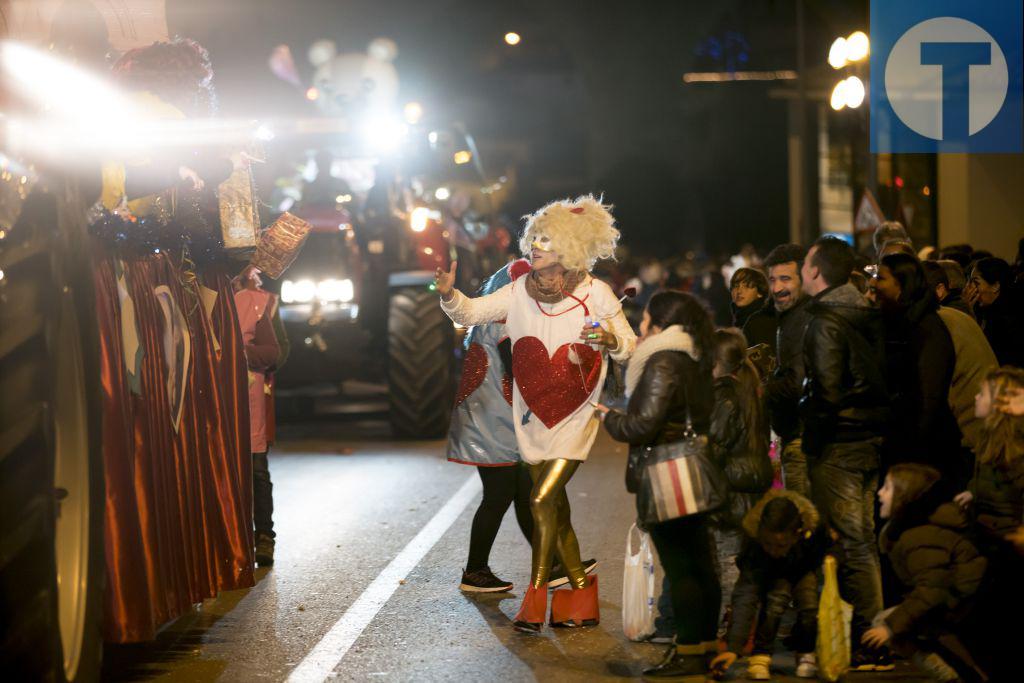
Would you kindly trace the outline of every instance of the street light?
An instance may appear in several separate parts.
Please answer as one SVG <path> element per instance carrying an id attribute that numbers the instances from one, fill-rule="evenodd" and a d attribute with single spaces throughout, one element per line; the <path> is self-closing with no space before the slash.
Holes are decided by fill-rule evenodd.
<path id="1" fill-rule="evenodd" d="M 858 108 L 863 103 L 865 96 L 865 88 L 862 80 L 856 76 L 851 76 L 838 82 L 833 89 L 830 100 L 830 104 L 833 109 L 837 111 L 841 110 L 846 107 L 853 109 Z"/>
<path id="2" fill-rule="evenodd" d="M 834 86 L 830 100 L 830 105 L 832 109 L 838 111 L 842 109 L 846 106 L 846 80 L 841 80 Z"/>
<path id="3" fill-rule="evenodd" d="M 848 62 L 857 62 L 863 60 L 868 56 L 870 49 L 870 45 L 868 35 L 861 31 L 856 31 L 847 37 L 847 53 L 846 58 Z"/>
<path id="4" fill-rule="evenodd" d="M 864 60 L 870 54 L 870 44 L 869 37 L 862 31 L 856 31 L 846 37 L 839 37 L 832 44 L 829 51 L 828 62 L 835 69 L 840 69 L 849 64 Z"/>
<path id="5" fill-rule="evenodd" d="M 521 37 L 519 33 L 513 32 L 509 32 L 505 34 L 504 39 L 506 43 L 511 46 L 517 46 L 521 41 Z"/>
<path id="6" fill-rule="evenodd" d="M 828 60 L 829 64 L 835 69 L 839 69 L 846 65 L 848 49 L 846 37 L 838 37 L 833 43 L 829 51 Z"/>
<path id="7" fill-rule="evenodd" d="M 863 103 L 865 96 L 865 87 L 863 82 L 858 76 L 850 76 L 844 81 L 846 85 L 845 90 L 845 96 L 846 106 L 852 109 L 856 109 Z"/>

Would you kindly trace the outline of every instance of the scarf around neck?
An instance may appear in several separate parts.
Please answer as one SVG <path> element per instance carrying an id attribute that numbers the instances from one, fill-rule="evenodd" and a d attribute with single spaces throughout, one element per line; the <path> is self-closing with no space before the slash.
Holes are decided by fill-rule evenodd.
<path id="1" fill-rule="evenodd" d="M 627 365 L 625 382 L 626 386 L 625 392 L 627 399 L 631 397 L 641 378 L 647 362 L 651 356 L 658 352 L 667 350 L 683 352 L 690 356 L 694 361 L 699 361 L 700 355 L 695 348 L 692 337 L 679 325 L 672 325 L 661 332 L 646 339 L 638 345 Z"/>
<path id="2" fill-rule="evenodd" d="M 587 274 L 585 271 L 576 270 L 565 272 L 562 278 L 562 285 L 561 290 L 548 291 L 541 288 L 536 278 L 529 274 L 525 279 L 527 292 L 531 298 L 541 303 L 552 304 L 558 303 L 568 297 L 584 280 Z"/>

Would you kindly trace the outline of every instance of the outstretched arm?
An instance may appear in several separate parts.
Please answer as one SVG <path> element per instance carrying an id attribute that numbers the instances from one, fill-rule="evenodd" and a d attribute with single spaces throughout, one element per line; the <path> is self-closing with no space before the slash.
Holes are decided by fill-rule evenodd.
<path id="1" fill-rule="evenodd" d="M 466 326 L 483 324 L 503 320 L 507 317 L 512 291 L 511 283 L 490 294 L 473 298 L 468 297 L 454 287 L 455 275 L 458 261 L 453 261 L 449 271 L 438 268 L 435 275 L 435 284 L 441 296 L 441 308 L 455 323 Z"/>

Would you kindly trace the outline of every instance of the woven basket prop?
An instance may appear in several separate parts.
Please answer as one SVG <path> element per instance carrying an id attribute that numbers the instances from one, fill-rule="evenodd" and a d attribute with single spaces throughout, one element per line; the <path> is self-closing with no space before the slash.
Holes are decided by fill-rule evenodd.
<path id="1" fill-rule="evenodd" d="M 270 226 L 262 233 L 256 252 L 250 262 L 263 273 L 273 279 L 278 279 L 296 259 L 310 232 L 311 224 L 285 212 Z"/>

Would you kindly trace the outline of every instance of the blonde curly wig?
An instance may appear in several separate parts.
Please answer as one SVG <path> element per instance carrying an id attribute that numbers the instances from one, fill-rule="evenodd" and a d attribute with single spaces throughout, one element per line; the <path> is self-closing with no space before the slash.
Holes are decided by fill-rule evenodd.
<path id="1" fill-rule="evenodd" d="M 620 232 L 614 227 L 615 221 L 611 213 L 611 205 L 603 205 L 600 200 L 592 195 L 584 195 L 572 200 L 562 200 L 551 202 L 533 214 L 525 216 L 526 224 L 519 241 L 521 252 L 529 256 L 534 241 L 545 236 L 551 240 L 551 250 L 559 255 L 561 265 L 568 270 L 590 270 L 599 259 L 613 259 Z"/>

